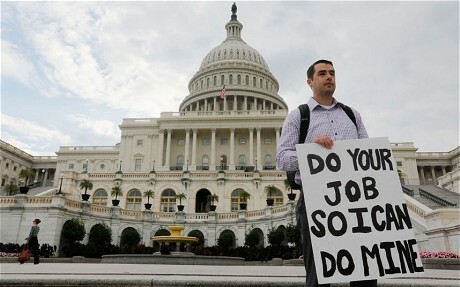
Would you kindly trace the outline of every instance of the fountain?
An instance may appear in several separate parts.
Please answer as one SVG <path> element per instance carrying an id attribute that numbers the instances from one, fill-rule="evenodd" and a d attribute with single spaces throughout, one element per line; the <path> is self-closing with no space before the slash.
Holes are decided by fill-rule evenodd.
<path id="1" fill-rule="evenodd" d="M 162 246 L 169 248 L 175 244 L 174 251 L 169 254 L 160 254 L 160 252 L 156 252 L 153 254 L 122 254 L 102 255 L 101 263 L 135 264 L 159 264 L 182 265 L 244 265 L 244 258 L 238 257 L 214 256 L 198 256 L 190 252 L 191 245 L 198 242 L 198 238 L 195 237 L 183 236 L 182 233 L 184 226 L 170 226 L 167 228 L 171 231 L 171 235 L 165 236 L 154 236 L 150 239 L 160 244 L 160 251 Z M 185 249 L 181 252 L 181 245 L 185 244 Z"/>
<path id="2" fill-rule="evenodd" d="M 192 243 L 198 243 L 198 238 L 195 237 L 183 236 L 181 231 L 185 230 L 183 226 L 170 226 L 167 228 L 171 231 L 171 235 L 167 236 L 152 236 L 152 240 L 160 244 L 160 251 L 162 250 L 163 244 L 169 248 L 170 243 L 175 243 L 175 252 L 172 254 L 179 255 L 185 255 L 180 249 L 181 244 L 185 244 L 185 252 L 190 253 L 190 248 Z"/>

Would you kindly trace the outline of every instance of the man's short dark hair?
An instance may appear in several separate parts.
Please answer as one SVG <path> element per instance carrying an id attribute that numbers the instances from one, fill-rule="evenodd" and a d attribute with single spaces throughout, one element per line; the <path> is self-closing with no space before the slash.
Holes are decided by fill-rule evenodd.
<path id="1" fill-rule="evenodd" d="M 307 73 L 307 78 L 309 79 L 313 79 L 313 78 L 315 71 L 314 69 L 315 65 L 322 63 L 324 64 L 328 64 L 332 66 L 333 66 L 333 63 L 330 61 L 326 60 L 322 59 L 324 60 L 319 60 L 315 62 L 308 68 Z"/>

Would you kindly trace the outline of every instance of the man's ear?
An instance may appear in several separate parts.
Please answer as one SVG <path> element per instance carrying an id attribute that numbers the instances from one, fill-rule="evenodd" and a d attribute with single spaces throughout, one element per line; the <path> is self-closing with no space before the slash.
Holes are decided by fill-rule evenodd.
<path id="1" fill-rule="evenodd" d="M 310 86 L 311 89 L 312 87 L 312 80 L 311 79 L 307 79 L 307 83 L 309 87 Z"/>

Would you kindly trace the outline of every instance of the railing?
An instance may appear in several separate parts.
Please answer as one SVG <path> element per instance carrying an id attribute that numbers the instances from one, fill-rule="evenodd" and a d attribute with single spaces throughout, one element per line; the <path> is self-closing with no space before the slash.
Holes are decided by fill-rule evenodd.
<path id="1" fill-rule="evenodd" d="M 185 220 L 188 221 L 203 221 L 208 220 L 208 214 L 198 213 L 193 214 L 193 213 L 191 214 L 186 214 L 185 216 Z"/>
<path id="2" fill-rule="evenodd" d="M 133 210 L 121 209 L 120 211 L 120 215 L 123 217 L 128 218 L 132 218 L 139 219 L 143 217 L 143 212 L 141 211 Z"/>
<path id="3" fill-rule="evenodd" d="M 423 197 L 424 197 L 442 206 L 457 206 L 457 204 L 452 203 L 439 197 L 428 192 L 422 189 L 418 189 L 420 190 L 420 196 Z"/>
<path id="4" fill-rule="evenodd" d="M 183 166 L 181 165 L 177 166 L 170 166 L 170 168 L 168 168 L 172 171 L 177 170 L 183 170 Z"/>

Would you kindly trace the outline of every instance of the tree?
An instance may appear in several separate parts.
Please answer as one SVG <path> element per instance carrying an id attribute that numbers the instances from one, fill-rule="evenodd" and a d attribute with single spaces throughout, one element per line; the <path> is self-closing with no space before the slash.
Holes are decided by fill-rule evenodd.
<path id="1" fill-rule="evenodd" d="M 292 190 L 289 183 L 288 179 L 287 178 L 282 182 L 284 182 L 284 186 L 286 190 L 291 192 L 292 194 Z"/>
<path id="2" fill-rule="evenodd" d="M 276 247 L 280 246 L 285 237 L 283 230 L 282 231 L 279 227 L 278 229 L 270 229 L 268 235 L 268 241 L 272 246 L 276 246 Z"/>
<path id="3" fill-rule="evenodd" d="M 291 243 L 295 243 L 296 245 L 300 242 L 301 238 L 301 234 L 299 229 L 294 225 L 289 223 L 285 230 L 285 236 L 287 240 L 287 242 Z"/>
<path id="4" fill-rule="evenodd" d="M 117 185 L 118 186 L 114 186 L 111 191 L 111 196 L 115 196 L 115 200 L 119 199 L 118 198 L 118 196 L 123 196 L 123 192 L 121 187 Z"/>
<path id="5" fill-rule="evenodd" d="M 72 243 L 83 240 L 84 237 L 86 233 L 83 221 L 79 218 L 76 217 L 69 220 L 67 220 L 63 226 L 61 233 L 61 237 L 67 241 L 67 243 Z"/>
<path id="6" fill-rule="evenodd" d="M 150 190 L 145 191 L 143 194 L 143 196 L 147 198 L 148 200 L 148 205 L 149 203 L 149 199 L 151 198 L 153 199 L 155 195 L 155 192 L 149 189 Z"/>
<path id="7" fill-rule="evenodd" d="M 264 190 L 267 194 L 267 196 L 270 200 L 272 197 L 272 196 L 276 194 L 278 190 L 278 188 L 277 188 L 273 185 L 269 185 L 265 187 Z"/>
<path id="8" fill-rule="evenodd" d="M 211 205 L 214 205 L 215 203 L 216 201 L 217 203 L 219 198 L 218 195 L 214 194 L 211 195 L 208 195 L 207 199 L 209 200 Z"/>
<path id="9" fill-rule="evenodd" d="M 24 178 L 24 186 L 27 186 L 28 182 L 29 184 L 29 179 L 31 179 L 35 177 L 35 171 L 33 169 L 27 168 L 20 171 L 19 178 Z"/>
<path id="10" fill-rule="evenodd" d="M 250 247 L 254 247 L 258 245 L 260 241 L 260 238 L 258 233 L 253 230 L 248 234 L 246 236 L 245 241 L 245 245 L 249 246 Z"/>
<path id="11" fill-rule="evenodd" d="M 182 199 L 186 199 L 186 194 L 184 193 L 180 193 L 176 195 L 176 198 L 179 199 L 179 205 L 182 205 Z"/>
<path id="12" fill-rule="evenodd" d="M 87 190 L 92 190 L 93 186 L 93 183 L 89 180 L 85 179 L 81 181 L 79 187 L 81 188 L 79 189 L 84 189 L 84 193 L 85 195 L 87 194 Z"/>
<path id="13" fill-rule="evenodd" d="M 89 234 L 88 244 L 93 245 L 105 245 L 103 246 L 109 245 L 112 241 L 112 232 L 110 228 L 104 223 L 98 223 L 92 227 Z"/>
<path id="14" fill-rule="evenodd" d="M 19 190 L 19 188 L 16 184 L 12 183 L 8 184 L 6 184 L 3 188 L 3 189 L 6 193 L 9 196 L 17 194 Z"/>
<path id="15" fill-rule="evenodd" d="M 218 243 L 217 241 L 218 246 L 219 246 L 225 249 L 232 247 L 234 244 L 234 240 L 232 235 L 223 231 L 225 232 L 221 233 L 218 239 Z"/>
<path id="16" fill-rule="evenodd" d="M 252 197 L 251 196 L 247 191 L 242 190 L 241 192 L 240 190 L 239 196 L 240 200 L 244 202 L 245 202 Z"/>
<path id="17" fill-rule="evenodd" d="M 122 250 L 126 252 L 131 248 L 139 243 L 141 239 L 141 237 L 138 231 L 133 228 L 127 228 L 122 232 L 120 240 L 120 246 Z"/>

